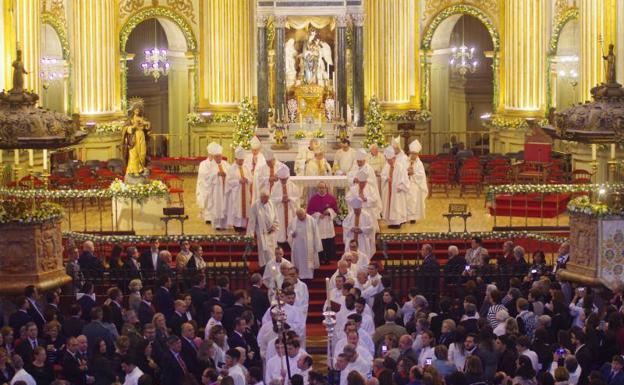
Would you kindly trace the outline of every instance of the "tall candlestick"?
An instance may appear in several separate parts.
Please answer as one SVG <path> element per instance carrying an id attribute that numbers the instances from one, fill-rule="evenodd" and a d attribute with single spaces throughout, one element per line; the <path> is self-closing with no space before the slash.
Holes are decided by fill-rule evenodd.
<path id="1" fill-rule="evenodd" d="M 0 149 L 0 164 L 4 163 L 3 162 L 3 150 Z"/>
<path id="2" fill-rule="evenodd" d="M 43 151 L 43 167 L 44 171 L 48 169 L 48 151 L 49 150 L 45 149 Z"/>
<path id="3" fill-rule="evenodd" d="M 16 166 L 19 165 L 20 158 L 19 155 L 19 151 L 20 150 L 16 149 L 14 151 L 14 162 Z"/>
<path id="4" fill-rule="evenodd" d="M 31 149 L 29 149 L 28 152 L 28 161 L 29 167 L 33 167 L 34 165 L 34 151 Z"/>
<path id="5" fill-rule="evenodd" d="M 610 147 L 610 157 L 611 159 L 615 159 L 616 157 L 616 144 L 614 143 L 612 143 Z"/>
<path id="6" fill-rule="evenodd" d="M 596 144 L 592 144 L 591 146 L 592 156 L 592 161 L 596 161 L 597 159 L 597 146 Z"/>
<path id="7" fill-rule="evenodd" d="M 326 295 L 328 302 L 330 299 L 330 280 L 329 278 L 325 278 L 326 291 Z"/>

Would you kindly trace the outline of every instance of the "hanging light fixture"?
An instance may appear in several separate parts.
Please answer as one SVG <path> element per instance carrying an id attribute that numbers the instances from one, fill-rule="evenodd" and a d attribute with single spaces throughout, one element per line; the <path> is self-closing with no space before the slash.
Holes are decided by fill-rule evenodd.
<path id="1" fill-rule="evenodd" d="M 153 49 L 144 51 L 144 61 L 141 65 L 144 75 L 153 77 L 156 83 L 162 76 L 167 76 L 169 71 L 170 65 L 167 59 L 167 50 L 158 48 L 157 37 L 157 20 L 153 18 L 154 22 L 155 43 Z"/>
<path id="2" fill-rule="evenodd" d="M 463 77 L 469 73 L 474 73 L 479 65 L 478 61 L 474 58 L 475 50 L 474 46 L 470 47 L 466 46 L 464 41 L 465 33 L 465 16 L 462 16 L 462 42 L 460 47 L 452 46 L 452 55 L 449 63 L 453 71 Z"/>
<path id="3" fill-rule="evenodd" d="M 578 68 L 579 60 L 578 56 L 574 55 L 570 55 L 568 56 L 559 56 L 557 61 L 558 73 L 559 77 L 568 81 L 572 87 L 576 87 L 578 84 Z"/>

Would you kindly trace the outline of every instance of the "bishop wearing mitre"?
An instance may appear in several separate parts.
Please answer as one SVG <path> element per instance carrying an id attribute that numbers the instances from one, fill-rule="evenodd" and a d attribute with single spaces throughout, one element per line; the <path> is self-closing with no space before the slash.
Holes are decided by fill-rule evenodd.
<path id="1" fill-rule="evenodd" d="M 239 232 L 247 226 L 251 200 L 251 188 L 252 176 L 251 171 L 248 167 L 244 165 L 245 155 L 245 150 L 239 146 L 234 152 L 235 162 L 228 169 L 226 182 L 227 224 L 234 227 Z"/>
<path id="2" fill-rule="evenodd" d="M 372 178 L 365 170 L 360 170 L 355 176 L 354 181 L 356 182 L 349 189 L 346 194 L 345 199 L 349 201 L 357 196 L 362 202 L 362 208 L 373 220 L 373 224 L 375 232 L 379 231 L 378 221 L 381 217 L 382 205 L 381 198 L 378 191 L 377 186 L 369 182 L 377 179 L 373 174 Z"/>
<path id="3" fill-rule="evenodd" d="M 277 241 L 282 247 L 287 246 L 287 232 L 288 226 L 294 221 L 296 209 L 299 207 L 299 202 L 301 195 L 298 187 L 293 182 L 289 180 L 290 174 L 289 168 L 285 164 L 278 169 L 276 174 L 279 180 L 271 192 L 270 198 L 274 205 L 277 213 L 278 224 Z"/>
<path id="4" fill-rule="evenodd" d="M 296 217 L 288 226 L 288 239 L 292 250 L 291 257 L 293 265 L 299 270 L 299 275 L 300 279 L 312 279 L 314 274 L 314 269 L 319 268 L 319 252 L 322 251 L 322 244 L 316 221 L 312 216 L 307 214 L 303 208 L 298 208 L 296 212 Z"/>
<path id="5" fill-rule="evenodd" d="M 407 221 L 407 202 L 409 190 L 409 181 L 405 164 L 397 159 L 397 155 L 393 146 L 388 146 L 384 151 L 386 162 L 381 174 L 382 204 L 382 214 L 383 218 L 391 228 L 398 229 L 401 225 Z"/>
<path id="6" fill-rule="evenodd" d="M 396 161 L 402 163 L 407 167 L 406 165 L 408 160 L 408 156 L 405 153 L 401 148 L 400 143 L 400 137 L 398 136 L 391 139 L 391 145 L 394 150 L 396 157 Z"/>
<path id="7" fill-rule="evenodd" d="M 355 163 L 347 175 L 348 182 L 352 185 L 357 184 L 356 175 L 361 171 L 365 172 L 368 176 L 368 183 L 372 185 L 376 189 L 378 189 L 378 186 L 375 169 L 369 164 L 368 159 L 368 153 L 363 149 L 358 149 L 356 152 L 356 159 Z"/>
<path id="8" fill-rule="evenodd" d="M 294 170 L 296 175 L 305 175 L 305 171 L 306 165 L 308 161 L 314 158 L 314 151 L 319 145 L 318 140 L 314 138 L 310 140 L 310 141 L 308 146 L 302 145 L 299 148 L 298 153 L 295 160 L 295 168 Z"/>
<path id="9" fill-rule="evenodd" d="M 413 223 L 422 219 L 425 217 L 425 205 L 429 190 L 428 189 L 427 179 L 424 166 L 422 162 L 419 158 L 419 154 L 422 149 L 421 143 L 416 139 L 410 143 L 409 148 L 410 155 L 407 165 L 407 171 L 409 179 L 409 192 L 407 204 L 408 220 Z"/>
<path id="10" fill-rule="evenodd" d="M 215 149 L 218 144 L 212 141 L 207 147 L 208 157 L 200 163 L 198 169 L 198 173 L 196 185 L 196 201 L 197 205 L 200 210 L 200 217 L 208 224 L 212 219 L 211 212 L 213 200 L 212 196 L 208 195 L 209 185 L 208 185 L 210 166 L 215 162 L 213 161 Z"/>
<path id="11" fill-rule="evenodd" d="M 277 246 L 277 241 L 276 237 L 279 224 L 277 217 L 277 213 L 273 204 L 270 200 L 268 190 L 261 189 L 259 195 L 259 199 L 251 205 L 247 227 L 247 236 L 256 236 L 258 251 L 258 258 L 259 266 L 262 267 L 275 258 L 275 249 Z"/>
<path id="12" fill-rule="evenodd" d="M 227 172 L 230 167 L 227 161 L 222 159 L 222 147 L 216 143 L 212 149 L 213 160 L 207 164 L 205 170 L 202 171 L 202 185 L 205 190 L 203 194 L 206 200 L 210 200 L 210 203 L 205 203 L 204 208 L 208 211 L 207 214 L 210 218 L 213 228 L 220 230 L 227 228 L 227 212 L 226 193 L 227 189 L 226 182 Z"/>
<path id="13" fill-rule="evenodd" d="M 250 141 L 251 152 L 245 156 L 244 165 L 250 170 L 253 177 L 251 181 L 252 190 L 251 203 L 255 202 L 259 196 L 259 186 L 255 182 L 255 175 L 259 168 L 266 163 L 265 158 L 261 151 L 262 149 L 262 145 L 259 139 L 255 135 Z"/>
<path id="14" fill-rule="evenodd" d="M 257 169 L 254 175 L 254 184 L 260 190 L 266 189 L 270 194 L 278 181 L 277 172 L 284 164 L 275 158 L 273 151 L 269 150 L 264 151 L 265 164 L 260 165 Z"/>
<path id="15" fill-rule="evenodd" d="M 357 242 L 357 249 L 360 254 L 365 256 L 370 260 L 375 252 L 375 239 L 374 220 L 367 212 L 362 209 L 363 201 L 357 196 L 352 196 L 347 201 L 351 210 L 347 216 L 343 221 L 343 237 L 345 245 L 349 245 L 351 241 Z"/>

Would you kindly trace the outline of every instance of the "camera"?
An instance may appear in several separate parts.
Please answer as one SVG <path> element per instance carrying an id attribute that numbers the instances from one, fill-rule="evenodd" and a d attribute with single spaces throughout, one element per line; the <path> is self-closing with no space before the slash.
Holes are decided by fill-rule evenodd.
<path id="1" fill-rule="evenodd" d="M 559 348 L 557 351 L 558 354 L 560 355 L 564 355 L 566 352 L 564 348 Z"/>
<path id="2" fill-rule="evenodd" d="M 465 265 L 465 271 L 469 271 L 470 269 L 470 265 Z"/>
<path id="3" fill-rule="evenodd" d="M 426 365 L 431 365 L 432 361 L 432 360 L 431 358 L 427 358 L 426 361 Z"/>
<path id="4" fill-rule="evenodd" d="M 388 349 L 387 345 L 382 345 L 381 347 L 381 351 L 382 353 L 386 353 Z"/>

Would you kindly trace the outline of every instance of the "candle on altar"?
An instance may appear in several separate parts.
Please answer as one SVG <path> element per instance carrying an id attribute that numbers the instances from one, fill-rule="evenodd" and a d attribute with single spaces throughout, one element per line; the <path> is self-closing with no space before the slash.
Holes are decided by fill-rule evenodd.
<path id="1" fill-rule="evenodd" d="M 276 266 L 272 266 L 271 270 L 271 274 L 274 280 L 275 279 L 277 278 L 277 270 Z"/>
<path id="2" fill-rule="evenodd" d="M 330 280 L 329 278 L 325 278 L 326 294 L 327 299 L 329 302 L 330 298 Z"/>
<path id="3" fill-rule="evenodd" d="M 0 164 L 4 163 L 3 162 L 3 150 L 0 149 Z"/>
<path id="4" fill-rule="evenodd" d="M 16 166 L 19 165 L 20 158 L 19 155 L 19 151 L 20 150 L 16 149 L 14 151 L 14 162 Z"/>
<path id="5" fill-rule="evenodd" d="M 31 149 L 29 149 L 28 152 L 28 161 L 29 167 L 33 167 L 34 165 L 34 151 Z"/>
<path id="6" fill-rule="evenodd" d="M 597 159 L 597 146 L 596 144 L 592 144 L 591 147 L 592 161 L 596 161 Z"/>
<path id="7" fill-rule="evenodd" d="M 616 157 L 616 144 L 614 143 L 612 143 L 610 147 L 610 157 L 611 159 L 615 159 Z M 1 156 L 0 158 L 1 160 Z"/>
<path id="8" fill-rule="evenodd" d="M 47 170 L 48 168 L 48 151 L 49 150 L 45 149 L 43 151 L 43 170 Z"/>

